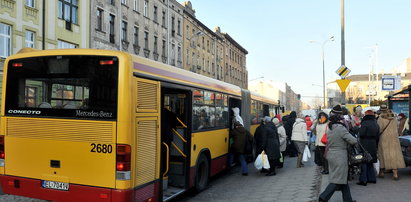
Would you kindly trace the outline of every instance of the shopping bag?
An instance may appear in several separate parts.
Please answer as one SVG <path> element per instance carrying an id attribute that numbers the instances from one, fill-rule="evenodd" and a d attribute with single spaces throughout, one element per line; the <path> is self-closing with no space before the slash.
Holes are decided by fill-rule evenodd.
<path id="1" fill-rule="evenodd" d="M 264 151 L 262 153 L 258 155 L 254 163 L 255 168 L 258 170 L 262 170 L 263 168 L 265 169 L 269 169 L 270 167 L 268 160 L 268 156 L 266 155 Z"/>
<path id="2" fill-rule="evenodd" d="M 280 151 L 280 157 L 279 162 L 282 163 L 284 162 L 284 159 L 282 153 Z"/>
<path id="3" fill-rule="evenodd" d="M 309 158 L 311 158 L 310 150 L 309 149 L 307 145 L 306 145 L 304 150 L 303 157 L 303 162 L 307 162 Z"/>
<path id="4" fill-rule="evenodd" d="M 316 139 L 316 135 L 314 134 L 312 135 L 310 140 L 311 144 L 315 144 Z"/>
<path id="5" fill-rule="evenodd" d="M 380 163 L 378 159 L 377 158 L 377 162 L 375 163 L 373 163 L 373 167 L 374 167 L 376 171 L 376 175 L 378 175 L 380 170 Z"/>

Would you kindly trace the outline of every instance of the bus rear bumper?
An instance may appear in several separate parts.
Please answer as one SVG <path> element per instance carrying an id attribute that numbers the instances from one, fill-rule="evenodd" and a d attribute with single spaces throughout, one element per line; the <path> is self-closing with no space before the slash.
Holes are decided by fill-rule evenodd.
<path id="1" fill-rule="evenodd" d="M 10 176 L 0 175 L 0 181 L 3 192 L 7 194 L 22 196 L 46 200 L 57 201 L 103 201 L 101 202 L 108 201 L 132 201 L 133 195 L 134 190 L 118 190 L 106 188 L 102 188 L 70 184 L 69 191 L 63 191 L 44 188 L 41 185 L 41 180 L 30 179 Z"/>

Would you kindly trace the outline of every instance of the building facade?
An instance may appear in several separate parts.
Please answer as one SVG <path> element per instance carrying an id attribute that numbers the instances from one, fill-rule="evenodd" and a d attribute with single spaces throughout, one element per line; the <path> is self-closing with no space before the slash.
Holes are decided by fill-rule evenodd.
<path id="1" fill-rule="evenodd" d="M 227 33 L 223 33 L 225 44 L 225 77 L 224 81 L 230 83 L 231 83 L 246 89 L 248 88 L 248 72 L 246 66 L 246 56 L 249 52 L 239 44 Z"/>
<path id="2" fill-rule="evenodd" d="M 224 64 L 223 51 L 224 45 L 223 39 L 220 33 L 212 31 L 195 17 L 195 12 L 192 7 L 191 2 L 183 2 L 184 10 L 184 48 L 185 52 L 184 63 L 184 69 L 203 75 L 223 81 L 222 64 Z M 219 27 L 215 29 L 219 31 Z"/>
<path id="3" fill-rule="evenodd" d="M 119 1 L 109 0 L 93 0 L 91 7 L 91 41 L 90 48 L 103 49 L 119 50 L 127 52 L 177 67 L 182 68 L 183 60 L 183 6 L 175 0 L 123 0 Z"/>

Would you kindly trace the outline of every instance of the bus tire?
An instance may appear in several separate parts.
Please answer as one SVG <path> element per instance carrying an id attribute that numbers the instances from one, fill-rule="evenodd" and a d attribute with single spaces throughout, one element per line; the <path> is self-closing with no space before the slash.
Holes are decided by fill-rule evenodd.
<path id="1" fill-rule="evenodd" d="M 209 178 L 210 167 L 209 162 L 207 158 L 204 154 L 201 154 L 197 162 L 196 169 L 195 186 L 195 190 L 196 192 L 200 192 L 204 190 L 207 187 Z"/>

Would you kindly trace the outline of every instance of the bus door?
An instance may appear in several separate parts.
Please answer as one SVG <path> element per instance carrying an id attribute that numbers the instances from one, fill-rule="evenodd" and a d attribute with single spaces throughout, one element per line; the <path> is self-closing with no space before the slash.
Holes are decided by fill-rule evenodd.
<path id="1" fill-rule="evenodd" d="M 188 186 L 187 181 L 188 183 L 189 151 L 190 151 L 189 144 L 190 132 L 188 126 L 190 125 L 189 121 L 190 113 L 189 102 L 190 95 L 188 91 L 177 90 L 177 89 L 162 88 L 162 107 L 161 116 L 162 124 L 161 122 L 162 162 L 163 192 L 163 200 L 167 201 L 172 198 L 183 192 Z"/>

